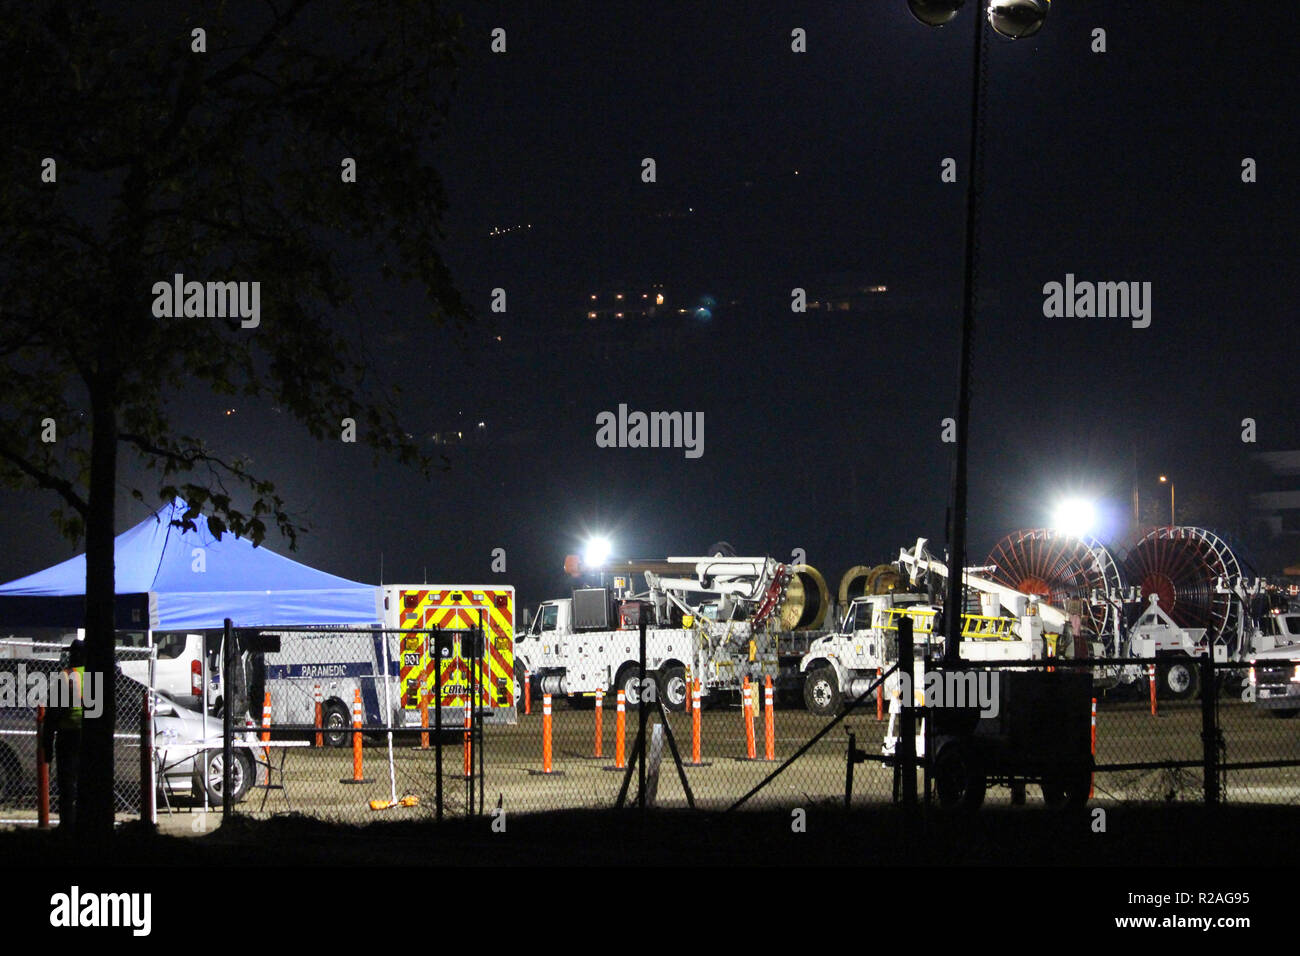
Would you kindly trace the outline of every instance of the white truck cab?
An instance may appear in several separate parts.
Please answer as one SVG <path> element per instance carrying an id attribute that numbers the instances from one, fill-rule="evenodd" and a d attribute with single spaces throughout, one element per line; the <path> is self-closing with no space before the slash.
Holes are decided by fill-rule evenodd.
<path id="1" fill-rule="evenodd" d="M 1252 657 L 1248 680 L 1257 706 L 1279 717 L 1288 717 L 1300 713 L 1300 614 L 1287 612 L 1266 615 L 1261 621 L 1256 645 L 1259 649 Z"/>

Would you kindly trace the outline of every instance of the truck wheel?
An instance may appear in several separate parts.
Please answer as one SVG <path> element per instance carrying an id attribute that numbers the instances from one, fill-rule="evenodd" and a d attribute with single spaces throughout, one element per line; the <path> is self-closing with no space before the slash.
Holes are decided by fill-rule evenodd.
<path id="1" fill-rule="evenodd" d="M 666 710 L 676 712 L 684 712 L 686 708 L 687 692 L 684 666 L 670 666 L 661 670 L 658 674 L 658 689 L 661 699 Z"/>
<path id="2" fill-rule="evenodd" d="M 971 747 L 959 740 L 944 744 L 935 760 L 934 779 L 939 805 L 944 808 L 971 811 L 977 810 L 983 803 L 986 792 L 986 782 L 982 767 Z"/>
<path id="3" fill-rule="evenodd" d="M 212 751 L 207 754 L 206 764 L 207 768 L 206 780 L 202 778 L 200 771 L 197 767 L 195 771 L 194 788 L 197 794 L 206 788 L 209 806 L 224 806 L 222 789 L 223 785 L 223 755 L 221 751 Z M 232 802 L 236 803 L 242 800 L 255 781 L 255 769 L 251 755 L 236 749 L 233 753 L 232 776 Z"/>
<path id="4" fill-rule="evenodd" d="M 1056 772 L 1045 775 L 1040 786 L 1044 801 L 1049 808 L 1069 810 L 1082 808 L 1086 805 L 1091 781 L 1091 769 L 1087 770 Z"/>
<path id="5" fill-rule="evenodd" d="M 635 662 L 624 665 L 618 673 L 613 690 L 616 704 L 616 695 L 618 690 L 623 690 L 625 697 L 625 708 L 629 711 L 636 710 L 640 704 L 640 695 L 639 666 Z M 646 675 L 647 681 L 652 681 L 654 677 L 654 671 L 647 671 Z"/>
<path id="6" fill-rule="evenodd" d="M 842 703 L 842 697 L 836 673 L 831 667 L 818 667 L 806 676 L 804 687 L 804 698 L 806 709 L 810 712 L 819 716 L 833 716 L 839 713 Z"/>
<path id="7" fill-rule="evenodd" d="M 350 734 L 348 730 L 351 725 L 351 716 L 347 709 L 340 701 L 330 701 L 324 706 L 322 722 L 324 730 L 323 741 L 327 747 L 339 748 L 350 744 Z"/>
<path id="8" fill-rule="evenodd" d="M 1172 700 L 1183 700 L 1195 697 L 1199 689 L 1200 680 L 1199 665 L 1194 659 L 1179 656 L 1157 665 L 1157 695 Z"/>

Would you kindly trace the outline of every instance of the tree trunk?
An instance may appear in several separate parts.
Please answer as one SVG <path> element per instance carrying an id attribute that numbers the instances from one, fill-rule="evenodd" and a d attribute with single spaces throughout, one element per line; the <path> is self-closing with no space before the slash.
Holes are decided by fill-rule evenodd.
<path id="1" fill-rule="evenodd" d="M 86 528 L 86 586 L 85 623 L 88 672 L 103 675 L 103 711 L 97 718 L 83 717 L 82 752 L 78 789 L 77 834 L 84 841 L 105 842 L 111 834 L 114 820 L 114 732 L 116 720 L 115 618 L 115 575 L 114 558 L 117 434 L 116 397 L 111 386 L 98 385 L 91 389 L 92 423 L 91 463 Z"/>

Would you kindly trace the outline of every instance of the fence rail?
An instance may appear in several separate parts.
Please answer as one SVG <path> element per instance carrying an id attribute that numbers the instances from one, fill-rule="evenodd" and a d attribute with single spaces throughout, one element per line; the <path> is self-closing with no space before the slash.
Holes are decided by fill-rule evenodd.
<path id="1" fill-rule="evenodd" d="M 412 708 L 390 693 L 388 708 L 362 705 L 359 725 L 330 729 L 323 721 L 276 720 L 276 690 L 271 691 L 269 728 L 252 713 L 254 727 L 235 730 L 276 741 L 303 741 L 259 763 L 257 789 L 236 805 L 236 812 L 258 816 L 292 812 L 343 822 L 474 814 L 610 807 L 624 801 L 711 811 L 825 805 L 865 806 L 909 801 L 949 802 L 944 750 L 961 737 L 941 708 L 900 699 L 889 670 L 830 718 L 783 704 L 762 686 L 700 696 L 700 705 L 673 712 L 648 695 L 644 739 L 637 707 L 613 694 L 561 697 L 542 694 L 526 683 L 507 719 L 484 706 L 471 707 L 468 729 L 461 711 L 438 707 Z M 1276 719 L 1242 694 L 1248 666 L 1197 661 L 1205 693 L 1177 701 L 1152 696 L 1146 679 L 1125 689 L 1107 686 L 1119 669 L 1163 664 L 1164 658 L 962 662 L 962 670 L 1013 685 L 1012 697 L 1000 700 L 1017 711 L 991 732 L 979 717 L 973 739 L 1000 754 L 985 770 L 983 801 L 990 804 L 1060 803 L 1055 773 L 1064 752 L 1084 758 L 1087 801 L 1102 805 L 1180 801 L 1300 803 L 1300 723 Z M 1028 686 L 1027 674 L 1051 688 L 1069 688 L 1071 704 L 1052 703 L 1022 713 L 1014 695 Z M 399 687 L 395 669 L 358 676 L 367 702 L 383 701 L 385 680 Z M 373 648 L 375 630 L 330 636 Z M 286 684 L 279 693 L 305 696 Z M 642 687 L 656 686 L 651 672 Z"/>

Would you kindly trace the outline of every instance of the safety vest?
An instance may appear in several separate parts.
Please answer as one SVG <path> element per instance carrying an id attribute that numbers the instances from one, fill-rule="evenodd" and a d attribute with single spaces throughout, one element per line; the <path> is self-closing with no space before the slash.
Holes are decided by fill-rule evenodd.
<path id="1" fill-rule="evenodd" d="M 78 730 L 82 727 L 83 711 L 82 694 L 85 667 L 79 666 L 75 668 L 63 670 L 69 684 L 71 698 L 70 706 L 61 713 L 58 724 L 58 730 Z"/>

